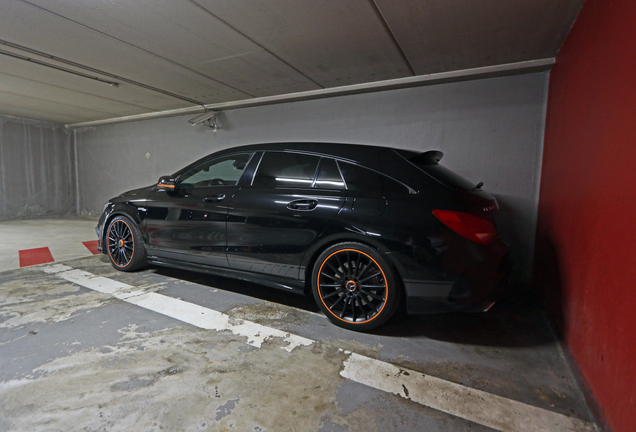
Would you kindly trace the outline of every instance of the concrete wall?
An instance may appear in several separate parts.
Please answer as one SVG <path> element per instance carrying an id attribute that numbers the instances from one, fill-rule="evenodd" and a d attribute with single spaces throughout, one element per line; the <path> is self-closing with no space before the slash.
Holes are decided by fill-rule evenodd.
<path id="1" fill-rule="evenodd" d="M 61 125 L 0 116 L 0 220 L 49 215 L 60 215 L 76 212 L 76 183 L 73 132 L 65 129 Z"/>
<path id="2" fill-rule="evenodd" d="M 614 2 L 587 0 L 557 57 L 550 81 L 538 229 L 535 278 L 553 318 L 558 323 L 572 355 L 577 362 L 612 431 L 619 432 L 636 432 L 636 289 L 636 266 L 634 216 L 636 212 L 634 169 L 636 165 L 636 82 L 633 77 L 636 64 L 634 49 L 636 42 L 636 2 L 624 0 Z"/>
<path id="3" fill-rule="evenodd" d="M 170 174 L 198 158 L 219 149 L 250 143 L 281 141 L 323 141 L 383 145 L 420 150 L 439 149 L 445 153 L 444 164 L 475 182 L 485 181 L 484 188 L 498 197 L 501 206 L 500 229 L 502 235 L 514 248 L 514 257 L 518 263 L 517 277 L 524 279 L 529 277 L 533 250 L 548 74 L 543 72 L 525 75 L 443 84 L 431 86 L 227 111 L 220 115 L 218 132 L 203 126 L 192 127 L 187 121 L 190 116 L 98 127 L 77 132 L 81 209 L 88 213 L 98 213 L 107 199 L 123 191 L 151 184 L 161 175 Z"/>

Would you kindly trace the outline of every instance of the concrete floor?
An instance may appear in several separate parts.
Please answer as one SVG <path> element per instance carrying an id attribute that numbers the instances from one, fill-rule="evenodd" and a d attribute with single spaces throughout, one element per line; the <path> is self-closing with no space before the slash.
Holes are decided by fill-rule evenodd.
<path id="1" fill-rule="evenodd" d="M 55 261 L 64 261 L 70 259 L 91 256 L 93 255 L 82 242 L 96 240 L 95 228 L 98 219 L 88 218 L 65 217 L 65 218 L 31 219 L 4 221 L 0 221 L 0 272 L 20 268 L 19 251 L 45 247 L 48 247 Z"/>
<path id="2" fill-rule="evenodd" d="M 138 430 L 281 431 L 595 431 L 583 397 L 546 322 L 542 308 L 532 293 L 511 291 L 487 314 L 445 314 L 398 319 L 373 334 L 354 333 L 334 326 L 325 319 L 311 300 L 248 283 L 171 269 L 149 268 L 132 274 L 115 271 L 103 254 L 0 272 L 0 431 Z M 13 228 L 24 222 L 34 236 L 42 238 L 37 228 L 46 229 L 47 220 L 11 222 Z M 67 230 L 79 232 L 74 221 L 66 220 Z M 77 220 L 78 228 L 87 221 Z"/>

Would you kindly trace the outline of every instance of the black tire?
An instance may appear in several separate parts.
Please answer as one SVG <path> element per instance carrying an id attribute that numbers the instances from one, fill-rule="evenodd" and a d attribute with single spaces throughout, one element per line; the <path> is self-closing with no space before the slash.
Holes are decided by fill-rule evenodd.
<path id="1" fill-rule="evenodd" d="M 379 251 L 367 245 L 355 242 L 345 242 L 331 246 L 318 256 L 312 272 L 312 291 L 318 306 L 333 323 L 344 328 L 357 331 L 368 331 L 376 328 L 387 322 L 395 312 L 400 302 L 402 292 L 393 266 Z"/>
<path id="2" fill-rule="evenodd" d="M 128 218 L 124 216 L 118 216 L 112 219 L 108 227 L 105 241 L 107 253 L 114 268 L 121 271 L 128 272 L 137 270 L 143 267 L 146 262 L 146 253 L 141 234 L 136 225 Z"/>

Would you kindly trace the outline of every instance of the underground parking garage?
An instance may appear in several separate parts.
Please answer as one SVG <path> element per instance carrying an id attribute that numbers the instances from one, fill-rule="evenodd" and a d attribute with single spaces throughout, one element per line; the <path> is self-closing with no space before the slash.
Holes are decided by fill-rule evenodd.
<path id="1" fill-rule="evenodd" d="M 95 2 L 83 4 L 9 0 L 0 7 L 0 431 L 134 430 L 371 431 L 632 431 L 636 429 L 636 372 L 633 360 L 635 335 L 631 217 L 634 89 L 632 78 L 635 6 L 625 1 L 608 4 L 599 0 L 497 4 L 416 1 L 270 2 L 167 1 L 154 4 Z M 287 191 L 273 223 L 272 210 L 254 209 L 265 193 L 257 188 L 268 165 L 283 164 L 291 152 L 301 164 L 271 175 L 272 190 Z M 204 188 L 217 190 L 197 198 L 195 178 L 211 171 Z M 279 182 L 305 182 L 311 193 Z M 352 164 L 367 173 L 353 182 Z"/>

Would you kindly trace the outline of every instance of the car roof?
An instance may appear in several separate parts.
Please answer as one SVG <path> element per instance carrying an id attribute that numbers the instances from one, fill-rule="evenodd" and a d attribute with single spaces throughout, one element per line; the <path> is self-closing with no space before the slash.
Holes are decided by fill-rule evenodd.
<path id="1" fill-rule="evenodd" d="M 291 151 L 304 152 L 350 160 L 373 169 L 382 170 L 383 166 L 382 160 L 389 154 L 393 155 L 397 153 L 408 159 L 418 154 L 417 152 L 406 150 L 382 146 L 356 144 L 313 142 L 275 142 L 240 146 L 231 148 L 215 153 L 219 155 L 244 151 Z"/>
<path id="2" fill-rule="evenodd" d="M 212 153 L 198 160 L 176 172 L 174 176 L 181 174 L 203 162 L 211 158 L 242 152 L 269 151 L 295 151 L 347 160 L 387 175 L 417 191 L 422 190 L 423 187 L 430 187 L 430 180 L 434 178 L 429 174 L 424 172 L 408 161 L 420 154 L 414 151 L 382 146 L 354 144 L 317 142 L 274 142 L 245 145 L 232 147 Z"/>

